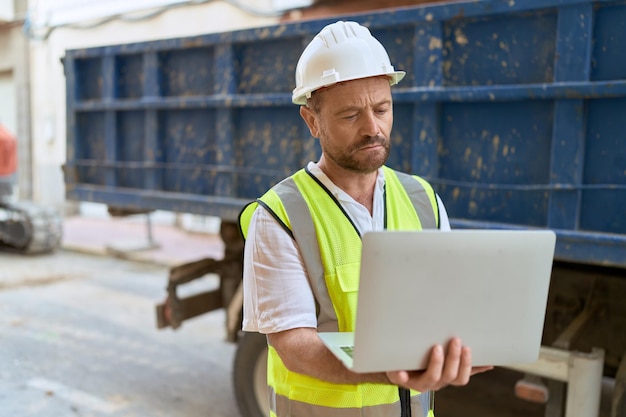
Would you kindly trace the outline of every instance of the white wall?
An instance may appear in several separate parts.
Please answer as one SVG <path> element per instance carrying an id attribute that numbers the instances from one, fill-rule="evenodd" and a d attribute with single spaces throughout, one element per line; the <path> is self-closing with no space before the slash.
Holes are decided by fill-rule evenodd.
<path id="1" fill-rule="evenodd" d="M 14 4 L 14 0 L 0 0 L 0 22 L 4 21 L 8 22 L 14 20 L 15 14 Z"/>
<path id="2" fill-rule="evenodd" d="M 214 1 L 202 4 L 186 6 L 172 9 L 150 20 L 135 23 L 131 23 L 115 20 L 89 30 L 74 29 L 67 27 L 60 27 L 51 32 L 47 40 L 31 42 L 31 71 L 34 183 L 34 200 L 41 203 L 54 206 L 61 210 L 65 209 L 63 176 L 60 168 L 65 160 L 65 80 L 60 60 L 64 55 L 64 50 L 96 46 L 189 36 L 274 24 L 278 22 L 278 17 L 263 17 L 252 15 L 223 1 Z M 265 1 L 253 2 L 261 8 Z M 267 0 L 267 4 L 271 6 L 271 2 Z"/>

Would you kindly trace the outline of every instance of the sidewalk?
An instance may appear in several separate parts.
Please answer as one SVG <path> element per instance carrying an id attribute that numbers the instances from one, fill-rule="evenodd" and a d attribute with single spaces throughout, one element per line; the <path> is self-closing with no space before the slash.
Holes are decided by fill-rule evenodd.
<path id="1" fill-rule="evenodd" d="M 65 218 L 62 245 L 62 249 L 104 256 L 112 256 L 135 261 L 154 263 L 170 267 L 208 257 L 220 259 L 223 255 L 223 244 L 218 234 L 190 232 L 170 224 L 165 224 L 152 221 L 152 242 L 149 238 L 146 216 L 135 216 L 118 218 L 112 217 L 99 217 L 77 216 Z"/>

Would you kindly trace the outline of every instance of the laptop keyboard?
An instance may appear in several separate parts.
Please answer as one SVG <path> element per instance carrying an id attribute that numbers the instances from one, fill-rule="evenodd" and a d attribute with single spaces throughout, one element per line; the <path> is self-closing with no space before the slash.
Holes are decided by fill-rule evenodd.
<path id="1" fill-rule="evenodd" d="M 341 348 L 348 356 L 352 358 L 353 356 L 353 346 L 341 346 Z"/>

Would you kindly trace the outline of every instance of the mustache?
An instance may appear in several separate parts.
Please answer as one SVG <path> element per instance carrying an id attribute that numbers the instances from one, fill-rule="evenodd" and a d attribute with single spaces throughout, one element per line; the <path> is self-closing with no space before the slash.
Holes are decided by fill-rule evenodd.
<path id="1" fill-rule="evenodd" d="M 381 135 L 376 135 L 378 136 L 372 136 L 364 137 L 363 140 L 356 144 L 355 148 L 357 149 L 360 148 L 375 145 L 379 145 L 386 146 L 388 142 L 387 138 Z"/>

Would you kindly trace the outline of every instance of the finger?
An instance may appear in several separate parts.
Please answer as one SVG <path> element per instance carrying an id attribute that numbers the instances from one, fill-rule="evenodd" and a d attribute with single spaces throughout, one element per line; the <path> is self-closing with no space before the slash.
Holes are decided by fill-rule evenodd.
<path id="1" fill-rule="evenodd" d="M 419 391 L 424 391 L 435 388 L 441 379 L 445 362 L 444 351 L 442 345 L 435 345 L 432 349 L 427 368 L 419 378 L 420 379 L 419 383 L 425 386 Z"/>
<path id="2" fill-rule="evenodd" d="M 409 381 L 409 376 L 408 372 L 404 371 L 388 371 L 390 372 L 386 372 L 387 377 L 391 383 L 397 385 L 401 386 L 405 384 Z"/>
<path id="3" fill-rule="evenodd" d="M 452 338 L 448 344 L 448 351 L 445 358 L 445 365 L 443 370 L 442 379 L 441 383 L 445 384 L 454 382 L 457 379 L 462 359 L 462 344 L 459 338 Z"/>
<path id="4" fill-rule="evenodd" d="M 451 383 L 454 385 L 466 385 L 469 381 L 472 371 L 471 363 L 472 359 L 471 349 L 469 347 L 463 346 L 461 350 L 460 362 L 456 379 Z"/>
<path id="5" fill-rule="evenodd" d="M 445 357 L 442 345 L 437 345 L 432 348 L 429 359 L 428 365 L 426 369 L 422 371 L 416 371 L 412 372 L 404 371 L 400 371 L 386 372 L 387 378 L 394 384 L 422 392 L 438 388 L 438 384 L 441 378 Z"/>

